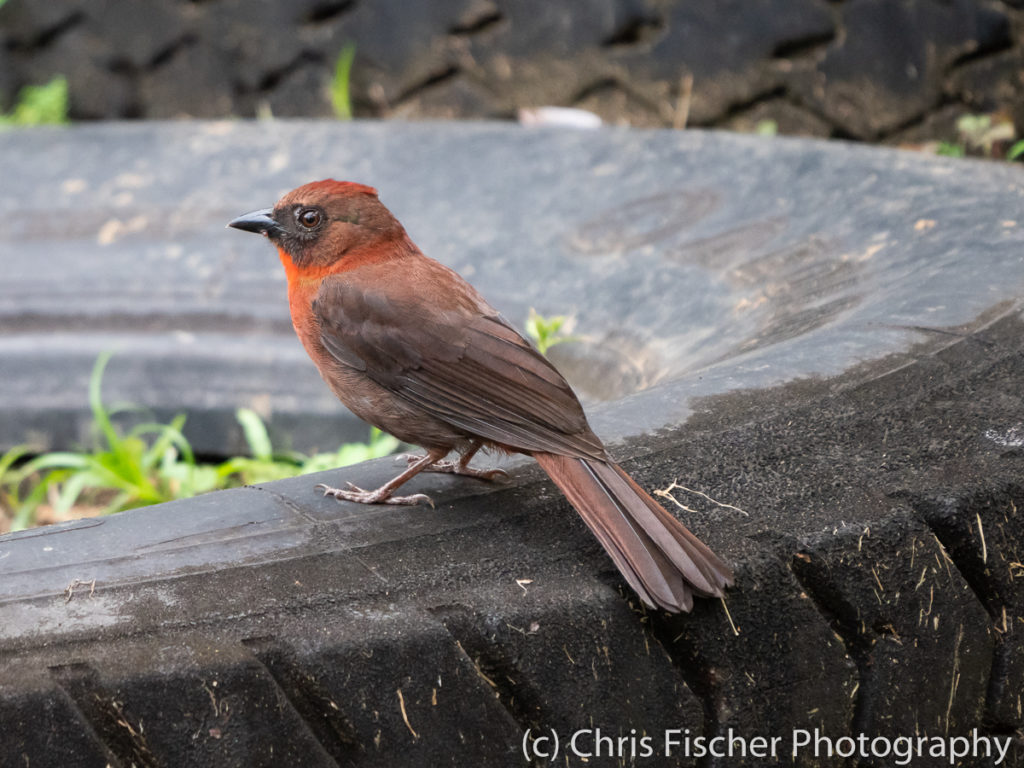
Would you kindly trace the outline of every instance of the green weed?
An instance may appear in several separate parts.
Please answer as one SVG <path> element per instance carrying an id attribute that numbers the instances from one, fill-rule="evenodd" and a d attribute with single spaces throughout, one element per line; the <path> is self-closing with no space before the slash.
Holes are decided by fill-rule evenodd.
<path id="1" fill-rule="evenodd" d="M 68 87 L 66 77 L 58 76 L 45 85 L 39 86 L 25 86 L 20 92 L 14 108 L 7 115 L 0 115 L 0 127 L 51 124 L 66 124 L 68 120 Z"/>
<path id="2" fill-rule="evenodd" d="M 957 137 L 955 141 L 940 141 L 936 150 L 937 154 L 952 157 L 974 156 L 1014 161 L 1024 153 L 1024 140 L 1019 140 L 1014 143 L 1015 131 L 1013 124 L 1008 119 L 982 114 L 965 114 L 958 119 L 956 125 Z"/>
<path id="3" fill-rule="evenodd" d="M 961 145 L 953 142 L 945 141 L 940 141 L 936 150 L 936 154 L 941 156 L 952 157 L 964 157 L 966 153 L 965 148 Z"/>
<path id="4" fill-rule="evenodd" d="M 278 453 L 273 450 L 266 428 L 259 416 L 253 410 L 242 408 L 236 412 L 236 417 L 242 426 L 252 457 L 233 457 L 218 466 L 218 472 L 223 475 L 238 477 L 243 484 L 254 484 L 346 466 L 364 461 L 389 455 L 400 447 L 400 442 L 392 436 L 372 427 L 368 443 L 346 443 L 336 451 L 307 455 L 297 452 Z"/>
<path id="5" fill-rule="evenodd" d="M 579 340 L 579 337 L 566 334 L 563 328 L 569 319 L 565 316 L 544 317 L 531 308 L 525 327 L 526 334 L 535 344 L 541 354 L 546 355 L 550 348 L 561 343 Z"/>
<path id="6" fill-rule="evenodd" d="M 350 89 L 351 71 L 357 47 L 352 43 L 348 43 L 342 48 L 336 63 L 334 76 L 331 83 L 330 94 L 335 115 L 342 120 L 351 120 L 353 116 Z"/>
<path id="7" fill-rule="evenodd" d="M 66 517 L 72 508 L 83 502 L 99 507 L 102 514 L 193 496 L 214 490 L 263 482 L 340 467 L 393 453 L 400 446 L 399 440 L 373 429 L 369 442 L 342 445 L 338 451 L 308 456 L 297 452 L 275 453 L 264 423 L 254 411 L 242 408 L 236 412 L 252 456 L 234 457 L 218 464 L 196 462 L 194 451 L 182 432 L 187 417 L 178 414 L 169 424 L 141 423 L 124 434 L 113 424 L 112 416 L 128 408 L 107 408 L 101 397 L 102 376 L 111 356 L 105 352 L 96 360 L 90 380 L 88 395 L 96 440 L 91 451 L 43 453 L 17 465 L 31 452 L 27 446 L 16 446 L 0 457 L 0 503 L 10 520 L 12 531 L 34 526 L 41 506 L 49 503 L 56 518 Z"/>

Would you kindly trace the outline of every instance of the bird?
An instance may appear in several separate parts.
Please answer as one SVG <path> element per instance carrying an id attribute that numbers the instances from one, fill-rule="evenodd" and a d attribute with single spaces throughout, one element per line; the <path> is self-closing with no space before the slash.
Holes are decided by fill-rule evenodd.
<path id="1" fill-rule="evenodd" d="M 590 426 L 577 396 L 560 372 L 458 273 L 421 252 L 373 187 L 354 182 L 326 179 L 305 184 L 284 195 L 272 208 L 253 211 L 233 219 L 227 226 L 267 237 L 276 248 L 287 278 L 290 314 L 296 334 L 334 395 L 356 416 L 402 441 L 425 449 L 425 455 L 408 457 L 406 469 L 376 490 L 364 490 L 349 482 L 343 489 L 320 484 L 316 488 L 339 500 L 370 504 L 414 505 L 431 501 L 425 494 L 396 495 L 398 488 L 420 472 L 443 472 L 495 481 L 506 473 L 472 467 L 469 462 L 480 450 L 531 455 L 581 516 L 631 588 L 647 606 L 673 613 L 691 611 L 694 597 L 721 597 L 734 580 L 730 567 L 634 481 L 612 458 Z"/>

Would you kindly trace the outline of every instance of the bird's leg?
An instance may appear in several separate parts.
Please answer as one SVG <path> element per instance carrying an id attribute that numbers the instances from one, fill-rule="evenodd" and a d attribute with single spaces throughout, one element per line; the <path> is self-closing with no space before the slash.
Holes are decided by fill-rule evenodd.
<path id="1" fill-rule="evenodd" d="M 391 496 L 393 492 L 407 481 L 445 456 L 446 452 L 439 449 L 434 449 L 410 464 L 406 470 L 392 480 L 375 490 L 367 491 L 347 482 L 347 489 L 333 488 L 323 484 L 318 484 L 315 489 L 322 490 L 325 496 L 332 496 L 336 499 L 369 504 L 415 505 L 425 501 L 433 506 L 431 499 L 424 494 L 416 494 L 408 496 Z"/>
<path id="2" fill-rule="evenodd" d="M 497 479 L 508 480 L 508 474 L 504 470 L 498 469 L 487 470 L 475 469 L 468 466 L 470 461 L 482 446 L 482 441 L 478 440 L 472 442 L 466 451 L 462 453 L 458 461 L 436 461 L 421 470 L 425 472 L 448 473 L 472 477 L 489 481 L 493 481 Z M 397 458 L 405 459 L 412 467 L 424 457 L 411 454 L 402 454 Z"/>

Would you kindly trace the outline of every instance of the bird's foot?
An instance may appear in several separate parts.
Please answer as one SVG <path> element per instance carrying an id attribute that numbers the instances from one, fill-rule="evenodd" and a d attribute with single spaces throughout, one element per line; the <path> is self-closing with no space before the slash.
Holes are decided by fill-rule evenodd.
<path id="1" fill-rule="evenodd" d="M 459 461 L 438 461 L 424 468 L 422 472 L 447 473 L 471 477 L 488 481 L 508 481 L 509 477 L 508 473 L 501 469 L 484 470 L 472 468 Z M 410 466 L 425 457 L 413 454 L 402 454 L 397 456 L 397 460 L 405 460 Z"/>
<path id="2" fill-rule="evenodd" d="M 317 484 L 314 489 L 322 491 L 325 496 L 331 496 L 338 500 L 367 504 L 408 505 L 417 505 L 424 502 L 434 506 L 432 501 L 426 494 L 415 494 L 407 496 L 392 496 L 390 490 L 384 487 L 371 491 L 364 490 L 349 482 L 345 489 L 331 487 L 324 484 Z"/>

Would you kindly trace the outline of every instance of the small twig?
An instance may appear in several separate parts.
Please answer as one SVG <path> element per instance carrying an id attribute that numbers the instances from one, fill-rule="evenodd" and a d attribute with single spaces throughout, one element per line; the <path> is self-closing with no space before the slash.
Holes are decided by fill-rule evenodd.
<path id="1" fill-rule="evenodd" d="M 456 645 L 459 649 L 467 658 L 473 666 L 478 676 L 496 690 L 498 688 L 497 683 L 484 673 L 479 664 L 478 661 L 469 656 L 469 655 L 462 646 L 460 641 L 456 641 Z"/>
<path id="2" fill-rule="evenodd" d="M 982 557 L 983 563 L 987 563 L 987 551 L 980 513 L 976 513 L 979 534 L 982 550 Z"/>
<path id="3" fill-rule="evenodd" d="M 719 501 L 700 491 L 683 486 L 674 481 L 667 488 L 655 490 L 653 493 L 658 496 L 672 500 L 678 506 L 686 511 L 694 512 L 695 511 L 685 506 L 671 495 L 671 491 L 678 489 L 700 496 L 720 507 L 734 510 L 745 516 L 749 516 L 749 513 L 733 505 Z"/>
<path id="4" fill-rule="evenodd" d="M 414 739 L 419 740 L 419 735 L 418 734 L 411 725 L 406 710 L 402 691 L 399 687 L 397 690 L 397 695 L 403 720 L 406 726 L 414 738 Z"/>
<path id="5" fill-rule="evenodd" d="M 535 621 L 529 625 L 528 629 L 524 629 L 516 626 L 506 621 L 505 623 L 508 628 L 525 636 L 529 636 L 535 634 L 539 631 L 539 623 Z"/>
<path id="6" fill-rule="evenodd" d="M 220 708 L 213 690 L 204 680 L 202 683 L 202 687 L 207 693 L 210 699 L 212 708 L 214 712 L 215 716 L 219 717 L 221 713 Z M 213 684 L 215 687 L 217 683 L 215 680 Z"/>
<path id="7" fill-rule="evenodd" d="M 661 490 L 655 490 L 654 495 L 662 496 L 668 498 L 676 504 L 681 509 L 685 512 L 696 514 L 700 514 L 699 511 L 683 504 L 669 494 L 666 493 Z"/>
<path id="8" fill-rule="evenodd" d="M 922 572 L 918 582 L 915 586 L 915 592 L 922 586 L 926 579 L 927 570 L 927 566 L 922 569 Z"/>
<path id="9" fill-rule="evenodd" d="M 878 585 L 880 593 L 885 593 L 885 590 L 881 582 L 878 574 L 876 569 L 873 565 L 871 568 L 871 572 L 875 580 Z"/>
<path id="10" fill-rule="evenodd" d="M 935 555 L 940 565 L 945 565 L 948 577 L 952 579 L 951 571 L 949 566 L 952 561 L 943 544 L 933 532 L 932 535 L 938 546 L 939 551 L 942 556 L 942 560 L 938 560 L 938 554 Z"/>
<path id="11" fill-rule="evenodd" d="M 963 627 L 962 623 L 959 627 L 954 650 L 953 664 L 952 668 L 950 692 L 945 717 L 945 734 L 949 733 L 950 716 L 960 678 L 959 665 L 960 667 L 960 649 L 963 638 Z"/>
<path id="12" fill-rule="evenodd" d="M 95 591 L 96 580 L 86 581 L 78 579 L 74 579 L 64 591 L 65 599 L 65 603 L 69 603 L 73 598 L 75 589 L 81 586 L 89 585 L 89 596 L 92 597 Z"/>
<path id="13" fill-rule="evenodd" d="M 685 129 L 687 125 L 691 102 L 694 79 L 692 74 L 686 73 L 680 77 L 680 92 L 677 101 L 673 117 L 673 128 L 679 130 Z"/>
<path id="14" fill-rule="evenodd" d="M 731 627 L 734 633 L 737 637 L 740 633 L 738 629 L 734 623 L 730 613 L 728 609 L 726 601 L 724 598 L 720 598 L 724 610 Z"/>

